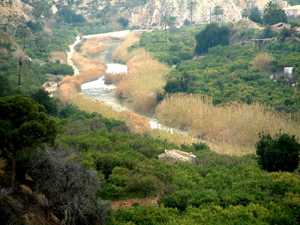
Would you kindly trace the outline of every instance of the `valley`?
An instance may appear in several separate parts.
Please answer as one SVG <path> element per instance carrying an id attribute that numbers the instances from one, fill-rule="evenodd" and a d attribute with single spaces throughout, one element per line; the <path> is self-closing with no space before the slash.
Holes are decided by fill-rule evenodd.
<path id="1" fill-rule="evenodd" d="M 121 0 L 116 1 L 96 0 L 5 0 L 0 2 L 0 225 L 296 225 L 300 223 L 300 24 L 299 0 L 278 1 L 256 0 Z"/>

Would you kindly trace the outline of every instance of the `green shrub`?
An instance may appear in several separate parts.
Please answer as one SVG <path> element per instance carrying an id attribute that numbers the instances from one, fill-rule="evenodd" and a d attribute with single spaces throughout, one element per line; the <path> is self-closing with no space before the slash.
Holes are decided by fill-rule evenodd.
<path id="1" fill-rule="evenodd" d="M 55 63 L 49 63 L 45 65 L 44 64 L 44 68 L 45 72 L 50 74 L 57 75 L 73 75 L 74 73 L 73 68 L 70 66 L 65 64 Z"/>
<path id="2" fill-rule="evenodd" d="M 271 1 L 267 4 L 267 5 L 264 10 L 263 20 L 265 24 L 271 25 L 282 22 L 286 23 L 287 21 L 287 16 L 284 10 L 280 8 L 278 4 Z"/>
<path id="3" fill-rule="evenodd" d="M 31 97 L 37 102 L 43 106 L 44 106 L 48 114 L 52 115 L 56 115 L 57 113 L 57 105 L 56 101 L 52 98 L 50 98 L 47 92 L 46 92 L 42 89 L 41 89 L 34 93 L 33 93 Z"/>
<path id="4" fill-rule="evenodd" d="M 293 171 L 298 168 L 299 161 L 300 145 L 297 141 L 295 136 L 291 136 L 288 134 L 278 134 L 274 139 L 270 135 L 266 135 L 262 134 L 259 141 L 256 146 L 258 158 L 258 162 L 262 167 L 264 169 L 271 172 L 274 171 Z"/>
<path id="5" fill-rule="evenodd" d="M 207 53 L 208 49 L 214 47 L 218 45 L 227 45 L 229 44 L 230 32 L 229 28 L 226 26 L 220 26 L 216 24 L 209 24 L 205 29 L 201 31 L 196 35 L 196 40 L 197 44 L 195 50 L 196 54 L 200 54 Z"/>

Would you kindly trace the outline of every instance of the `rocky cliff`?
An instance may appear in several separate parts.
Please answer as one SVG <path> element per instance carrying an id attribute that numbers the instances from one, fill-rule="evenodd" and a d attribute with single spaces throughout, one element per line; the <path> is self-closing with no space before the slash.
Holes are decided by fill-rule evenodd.
<path id="1" fill-rule="evenodd" d="M 129 17 L 132 24 L 138 26 L 142 25 L 147 27 L 155 25 L 160 25 L 163 23 L 164 17 L 169 16 L 176 18 L 176 25 L 179 26 L 186 22 L 201 23 L 207 23 L 211 21 L 221 20 L 225 22 L 232 22 L 239 21 L 242 17 L 242 10 L 251 5 L 256 6 L 262 10 L 268 2 L 270 0 L 149 0 L 145 5 L 137 7 L 131 10 L 131 13 Z"/>
<path id="2" fill-rule="evenodd" d="M 251 5 L 255 5 L 262 9 L 269 0 L 22 0 L 2 0 L 0 3 L 0 14 L 1 18 L 21 18 L 28 20 L 32 18 L 32 12 L 34 11 L 35 3 L 44 1 L 50 8 L 50 14 L 55 14 L 63 7 L 67 6 L 71 8 L 79 14 L 83 15 L 86 19 L 91 20 L 102 16 L 108 20 L 112 20 L 121 17 L 128 19 L 131 26 L 148 28 L 155 26 L 163 26 L 170 18 L 173 24 L 179 26 L 185 23 L 193 22 L 194 23 L 206 23 L 210 21 L 221 20 L 225 22 L 233 22 L 241 19 L 242 10 Z"/>

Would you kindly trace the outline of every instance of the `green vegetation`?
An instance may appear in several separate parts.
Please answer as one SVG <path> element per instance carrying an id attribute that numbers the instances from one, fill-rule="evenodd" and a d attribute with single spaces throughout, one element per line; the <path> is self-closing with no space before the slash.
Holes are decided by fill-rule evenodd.
<path id="1" fill-rule="evenodd" d="M 27 151 L 30 149 L 35 149 L 46 143 L 53 143 L 56 136 L 56 129 L 54 121 L 49 118 L 48 116 L 37 103 L 30 99 L 25 97 L 2 97 L 0 103 L 0 133 L 1 137 L 0 148 L 1 156 L 3 156 L 7 159 L 11 160 L 12 164 L 12 178 L 11 183 L 14 187 L 16 166 L 16 159 L 18 152 Z"/>
<path id="2" fill-rule="evenodd" d="M 275 173 L 269 174 L 261 170 L 257 164 L 255 157 L 249 156 L 240 158 L 217 155 L 209 150 L 205 145 L 185 146 L 176 146 L 145 136 L 129 134 L 123 124 L 116 121 L 110 121 L 102 118 L 98 115 L 79 113 L 63 120 L 61 124 L 62 129 L 57 142 L 59 148 L 79 153 L 78 157 L 87 168 L 97 171 L 98 177 L 102 183 L 102 187 L 98 194 L 101 198 L 109 200 L 151 197 L 159 196 L 160 200 L 157 206 L 143 207 L 139 206 L 128 209 L 121 209 L 113 213 L 109 220 L 111 224 L 164 224 L 224 224 L 225 217 L 228 224 L 297 224 L 297 211 L 289 207 L 296 204 L 296 198 L 300 190 L 300 184 L 298 176 L 290 173 Z M 169 164 L 157 159 L 158 154 L 162 153 L 165 148 L 173 148 L 175 147 L 187 151 L 192 151 L 198 158 L 196 165 L 184 164 Z"/>
<path id="3" fill-rule="evenodd" d="M 208 49 L 219 45 L 223 46 L 228 45 L 229 45 L 230 31 L 228 27 L 226 26 L 220 26 L 217 24 L 210 24 L 206 26 L 204 30 L 200 31 L 196 36 L 196 43 L 197 41 L 195 52 L 199 55 L 205 53 L 207 53 Z"/>
<path id="4" fill-rule="evenodd" d="M 288 0 L 288 3 L 291 5 L 300 5 L 300 0 Z"/>
<path id="5" fill-rule="evenodd" d="M 262 16 L 260 11 L 257 7 L 253 7 L 250 11 L 249 19 L 257 23 L 262 23 Z"/>
<path id="6" fill-rule="evenodd" d="M 271 31 L 270 28 L 259 32 L 252 29 L 244 29 L 234 26 L 230 28 L 231 32 L 230 39 L 234 46 L 219 46 L 209 49 L 207 53 L 200 58 L 192 59 L 193 49 L 195 46 L 195 40 L 191 41 L 190 47 L 187 52 L 189 56 L 185 58 L 184 50 L 189 48 L 184 47 L 174 52 L 169 46 L 173 45 L 184 46 L 184 40 L 192 40 L 193 36 L 196 32 L 188 32 L 184 29 L 166 33 L 157 31 L 143 34 L 140 43 L 158 59 L 163 62 L 172 64 L 176 61 L 178 65 L 170 72 L 165 89 L 167 93 L 183 92 L 203 94 L 213 97 L 214 104 L 224 104 L 237 101 L 249 104 L 255 102 L 259 102 L 272 107 L 279 111 L 292 112 L 297 112 L 300 108 L 300 104 L 299 85 L 293 88 L 289 82 L 299 81 L 299 53 L 300 44 L 292 37 L 296 34 L 290 33 L 286 34 L 284 30 L 280 33 Z M 279 78 L 275 83 L 269 76 L 283 73 L 283 68 L 287 66 L 295 67 L 293 80 L 288 81 L 283 78 Z M 249 40 L 262 37 L 267 38 L 271 36 L 279 39 L 268 43 L 260 49 Z M 176 37 L 172 43 L 170 37 Z M 242 42 L 249 43 L 245 45 L 241 45 Z M 261 55 L 267 55 L 262 59 Z"/>
<path id="7" fill-rule="evenodd" d="M 295 136 L 290 136 L 287 134 L 278 134 L 276 138 L 273 139 L 270 135 L 262 135 L 260 140 L 257 144 L 257 154 L 259 158 L 259 163 L 262 167 L 264 169 L 268 171 L 293 171 L 298 168 L 299 161 L 300 145 L 297 141 Z"/>
<path id="8" fill-rule="evenodd" d="M 215 104 L 222 104 L 230 102 L 237 101 L 248 103 L 259 102 L 272 106 L 278 110 L 291 112 L 299 110 L 300 104 L 299 92 L 295 92 L 294 89 L 283 82 L 274 82 L 269 78 L 270 74 L 268 71 L 259 71 L 251 66 L 251 62 L 260 51 L 252 47 L 240 46 L 235 46 L 235 48 L 229 47 L 218 47 L 211 49 L 207 55 L 202 59 L 198 60 L 188 61 L 178 66 L 178 68 L 170 73 L 168 82 L 165 88 L 168 93 L 179 92 L 198 93 L 212 96 Z M 273 63 L 274 67 L 280 69 L 287 63 L 291 63 L 295 60 L 287 57 L 282 61 L 283 57 L 282 53 L 274 55 L 277 57 Z M 294 55 L 296 53 L 289 53 Z"/>
<path id="9" fill-rule="evenodd" d="M 270 1 L 267 5 L 264 10 L 263 20 L 265 24 L 270 25 L 271 25 L 282 22 L 286 23 L 287 21 L 287 16 L 284 10 L 280 8 L 278 4 Z"/>
<path id="10" fill-rule="evenodd" d="M 61 64 L 56 62 L 54 63 L 48 63 L 43 66 L 44 69 L 46 73 L 52 74 L 55 75 L 73 75 L 74 72 L 72 67 L 68 65 L 64 64 Z"/>
<path id="11" fill-rule="evenodd" d="M 199 28 L 191 27 L 193 28 L 184 28 L 180 29 L 175 32 L 168 32 L 162 31 L 146 32 L 142 34 L 138 47 L 143 47 L 148 51 L 152 53 L 155 58 L 164 63 L 171 64 L 169 65 L 178 64 L 185 60 L 192 59 L 196 43 L 194 37 Z"/>
<path id="12" fill-rule="evenodd" d="M 254 155 L 235 157 L 216 154 L 207 145 L 200 143 L 189 146 L 180 146 L 145 135 L 131 133 L 129 128 L 122 122 L 105 118 L 101 115 L 82 112 L 70 105 L 66 106 L 51 98 L 39 88 L 47 79 L 46 74 L 72 74 L 70 67 L 56 63 L 49 63 L 48 59 L 50 51 L 66 49 L 78 33 L 94 33 L 115 28 L 114 24 L 99 20 L 91 22 L 86 21 L 68 7 L 60 12 L 51 33 L 44 32 L 42 17 L 48 14 L 49 6 L 33 2 L 35 19 L 17 32 L 16 42 L 0 39 L 0 191 L 0 224 L 51 224 L 94 225 L 98 224 L 119 225 L 197 225 L 277 224 L 298 225 L 300 217 L 300 184 L 298 162 L 299 145 L 294 138 L 288 135 L 272 138 L 266 134 L 258 144 L 259 162 Z M 271 34 L 279 38 L 259 49 L 251 44 L 235 44 L 259 37 L 260 32 L 210 25 L 205 30 L 192 26 L 181 29 L 172 29 L 166 32 L 158 31 L 143 34 L 139 46 L 149 51 L 162 62 L 175 65 L 169 76 L 165 89 L 167 93 L 182 92 L 203 94 L 212 96 L 215 105 L 236 101 L 250 103 L 258 101 L 273 107 L 279 111 L 296 112 L 300 107 L 299 85 L 292 87 L 286 79 L 271 80 L 269 75 L 280 73 L 285 66 L 295 66 L 295 80 L 299 81 L 300 62 L 299 43 L 293 38 L 295 34 L 286 32 Z M 158 156 L 167 149 L 176 149 L 192 153 L 198 157 L 193 164 L 179 162 L 173 163 L 159 160 Z M 129 202 L 133 199 L 145 200 L 145 204 L 137 204 L 127 208 L 109 208 L 120 201 Z M 145 4 L 144 0 L 124 1 L 129 8 L 131 4 Z M 207 40 L 220 34 L 225 34 L 224 39 Z M 127 25 L 127 21 L 119 20 L 117 27 Z M 285 170 L 294 172 L 266 172 L 263 168 L 269 171 Z M 196 45 L 201 56 L 194 57 Z M 19 73 L 21 77 L 21 86 L 17 87 Z M 278 163 L 278 158 L 287 158 L 288 164 L 283 160 Z M 226 46 L 230 42 L 236 46 Z"/>
<path id="13" fill-rule="evenodd" d="M 67 7 L 63 7 L 65 8 L 60 9 L 58 13 L 59 19 L 63 22 L 70 24 L 77 24 L 84 23 L 85 21 L 84 17 L 81 15 L 75 13 L 74 11 Z"/>

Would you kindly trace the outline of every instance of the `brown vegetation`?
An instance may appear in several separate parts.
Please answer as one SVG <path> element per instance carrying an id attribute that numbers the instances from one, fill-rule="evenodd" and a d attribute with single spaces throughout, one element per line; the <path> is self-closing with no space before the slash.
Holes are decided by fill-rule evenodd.
<path id="1" fill-rule="evenodd" d="M 241 152 L 248 153 L 250 149 L 254 150 L 254 146 L 258 139 L 258 133 L 263 132 L 274 134 L 280 130 L 296 135 L 300 138 L 300 128 L 292 120 L 267 109 L 263 106 L 258 104 L 249 105 L 236 103 L 223 106 L 214 106 L 211 99 L 207 97 L 196 95 L 175 94 L 167 98 L 157 107 L 156 114 L 160 121 L 170 126 L 174 126 L 186 130 L 190 131 L 192 135 L 219 146 L 223 145 L 223 150 L 215 146 L 213 147 L 219 152 L 223 152 L 235 154 L 240 154 Z"/>
<path id="2" fill-rule="evenodd" d="M 138 42 L 139 40 L 139 35 L 136 33 L 130 33 L 128 36 L 116 50 L 113 54 L 113 56 L 114 60 L 115 60 L 125 63 L 129 60 L 131 55 L 128 51 L 128 48 L 132 46 Z"/>
<path id="3" fill-rule="evenodd" d="M 55 52 L 51 52 L 49 56 L 50 61 L 54 62 L 58 62 L 62 64 L 67 64 L 67 56 L 65 52 L 59 51 L 53 51 Z"/>
<path id="4" fill-rule="evenodd" d="M 80 53 L 84 56 L 88 57 L 92 57 L 96 56 L 100 53 L 105 49 L 105 46 L 102 41 L 103 41 L 103 38 L 99 38 L 95 37 L 96 38 L 84 39 L 80 46 Z"/>
<path id="5" fill-rule="evenodd" d="M 159 201 L 159 197 L 152 197 L 152 198 L 134 199 L 120 200 L 116 201 L 112 201 L 112 208 L 113 210 L 117 210 L 121 208 L 129 208 L 135 205 L 146 206 L 157 206 Z"/>
<path id="6" fill-rule="evenodd" d="M 5 174 L 6 160 L 0 158 L 0 177 L 4 175 Z"/>
<path id="7" fill-rule="evenodd" d="M 256 55 L 256 56 L 253 60 L 251 64 L 252 64 L 253 68 L 260 71 L 266 71 L 270 70 L 271 64 L 273 60 L 272 56 L 267 53 L 260 53 Z"/>
<path id="8" fill-rule="evenodd" d="M 105 77 L 105 83 L 108 84 L 117 84 L 125 78 L 126 74 L 106 74 Z"/>
<path id="9" fill-rule="evenodd" d="M 59 86 L 58 95 L 61 100 L 66 103 L 70 101 L 74 97 L 75 97 L 80 90 L 81 83 L 82 84 L 97 79 L 104 74 L 107 66 L 97 60 L 91 59 L 78 52 L 75 52 L 72 58 L 73 61 L 76 66 L 80 70 L 80 74 L 77 76 L 71 76 L 65 77 Z M 102 51 L 103 51 L 103 48 L 97 50 Z M 81 47 L 79 50 L 81 51 Z"/>
<path id="10" fill-rule="evenodd" d="M 94 112 L 99 113 L 105 117 L 110 118 L 117 119 L 126 122 L 126 123 L 131 130 L 132 131 L 136 133 L 144 133 L 150 130 L 149 123 L 147 118 L 133 112 L 119 112 L 115 110 L 110 106 L 100 101 L 96 100 L 94 100 L 81 94 L 78 94 L 72 98 L 72 103 L 84 111 L 93 113 Z"/>
<path id="11" fill-rule="evenodd" d="M 136 111 L 144 113 L 148 113 L 152 111 L 157 104 L 157 94 L 161 92 L 166 82 L 165 77 L 169 70 L 168 66 L 162 64 L 156 60 L 148 53 L 143 49 L 137 49 L 130 53 L 128 53 L 128 48 L 134 44 L 139 40 L 137 34 L 130 34 L 126 39 L 116 51 L 114 54 L 114 58 L 127 63 L 128 69 L 128 74 L 122 77 L 122 79 L 118 82 L 117 87 L 116 93 L 119 98 L 124 99 L 127 104 Z"/>

